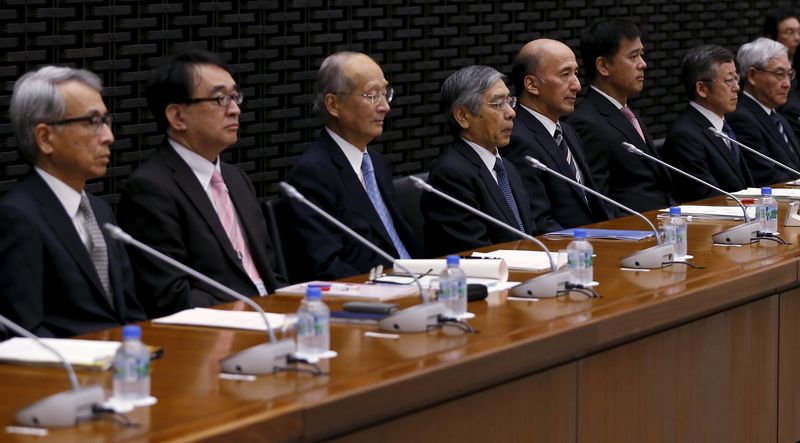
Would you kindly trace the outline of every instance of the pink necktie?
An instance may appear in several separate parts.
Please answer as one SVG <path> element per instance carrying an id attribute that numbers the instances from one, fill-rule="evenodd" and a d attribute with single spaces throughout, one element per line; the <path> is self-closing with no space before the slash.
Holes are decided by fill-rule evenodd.
<path id="1" fill-rule="evenodd" d="M 647 141 L 646 140 L 641 127 L 636 117 L 633 113 L 627 106 L 623 106 L 620 110 L 631 123 L 635 128 L 643 141 Z"/>
<path id="2" fill-rule="evenodd" d="M 265 293 L 263 286 L 262 280 L 254 263 L 248 248 L 244 240 L 239 224 L 236 219 L 235 212 L 228 190 L 219 171 L 215 169 L 212 175 L 211 182 L 212 194 L 216 203 L 216 211 L 230 241 L 238 256 L 242 261 L 243 267 L 260 292 Z"/>

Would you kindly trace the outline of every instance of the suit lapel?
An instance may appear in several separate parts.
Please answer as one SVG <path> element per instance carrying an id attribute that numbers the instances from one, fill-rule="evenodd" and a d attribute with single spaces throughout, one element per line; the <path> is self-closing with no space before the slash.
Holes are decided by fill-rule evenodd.
<path id="1" fill-rule="evenodd" d="M 712 125 L 710 121 L 692 106 L 690 104 L 690 117 L 697 126 L 699 131 L 707 141 L 713 145 L 725 162 L 730 168 L 732 172 L 735 176 L 742 176 L 739 169 L 738 165 L 735 164 L 731 150 L 724 142 L 724 140 L 714 135 L 707 129 Z"/>
<path id="2" fill-rule="evenodd" d="M 743 105 L 752 113 L 772 139 L 774 144 L 782 149 L 786 150 L 786 144 L 775 123 L 772 119 L 756 101 L 743 93 L 740 97 Z M 794 146 L 789 146 L 790 150 L 784 154 L 797 165 L 798 161 L 797 151 L 794 148 Z M 785 120 L 782 123 L 791 143 L 795 138 L 790 136 L 791 128 Z"/>

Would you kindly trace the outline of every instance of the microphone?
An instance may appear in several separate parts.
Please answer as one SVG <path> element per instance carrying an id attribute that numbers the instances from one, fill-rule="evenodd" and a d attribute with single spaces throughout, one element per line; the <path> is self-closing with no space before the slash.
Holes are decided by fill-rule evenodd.
<path id="1" fill-rule="evenodd" d="M 429 326 L 436 326 L 439 322 L 440 317 L 444 314 L 445 310 L 443 303 L 439 302 L 430 303 L 424 291 L 417 275 L 401 264 L 396 259 L 338 220 L 308 200 L 293 186 L 285 182 L 280 182 L 279 186 L 288 197 L 296 200 L 321 216 L 326 220 L 353 238 L 402 270 L 413 277 L 420 294 L 421 304 L 416 305 L 396 312 L 378 321 L 378 325 L 381 330 L 396 332 L 426 332 Z"/>
<path id="2" fill-rule="evenodd" d="M 227 373 L 253 374 L 257 375 L 271 373 L 288 363 L 288 357 L 297 350 L 294 341 L 290 339 L 277 340 L 273 330 L 263 309 L 249 298 L 229 288 L 185 265 L 139 241 L 135 239 L 120 228 L 110 223 L 105 223 L 103 227 L 112 238 L 132 246 L 161 261 L 188 274 L 198 280 L 238 300 L 242 301 L 257 311 L 261 316 L 266 326 L 269 342 L 249 348 L 227 357 L 220 361 L 221 371 Z"/>
<path id="3" fill-rule="evenodd" d="M 0 315 L 0 323 L 20 335 L 31 339 L 55 355 L 61 362 L 68 374 L 72 390 L 57 393 L 44 398 L 18 411 L 16 417 L 18 422 L 27 426 L 55 427 L 76 425 L 80 420 L 94 416 L 94 407 L 104 401 L 104 392 L 101 385 L 92 385 L 85 388 L 81 387 L 71 365 L 62 354 L 35 335 L 21 327 L 4 316 Z"/>
<path id="4" fill-rule="evenodd" d="M 742 209 L 745 223 L 730 228 L 712 235 L 712 242 L 716 244 L 742 245 L 746 244 L 750 244 L 752 239 L 757 238 L 760 225 L 759 221 L 751 221 L 743 204 L 740 200 L 730 193 L 673 166 L 657 158 L 645 153 L 630 143 L 622 142 L 622 145 L 630 152 L 647 158 L 700 183 L 732 198 Z"/>
<path id="5" fill-rule="evenodd" d="M 734 143 L 748 151 L 778 166 L 795 174 L 800 178 L 800 172 L 784 164 L 779 162 L 748 146 L 730 137 L 723 132 L 718 130 L 712 126 L 707 128 L 710 131 L 716 136 L 727 140 Z"/>
<path id="6" fill-rule="evenodd" d="M 417 188 L 434 194 L 450 202 L 471 213 L 536 244 L 546 252 L 551 268 L 550 273 L 535 277 L 519 284 L 510 290 L 510 294 L 515 297 L 538 298 L 550 298 L 555 297 L 561 292 L 565 291 L 569 276 L 568 271 L 558 271 L 557 267 L 548 248 L 540 241 L 534 237 L 518 229 L 464 203 L 447 194 L 440 191 L 416 176 L 409 176 L 409 178 Z"/>
<path id="7" fill-rule="evenodd" d="M 673 260 L 674 248 L 672 244 L 666 244 L 662 242 L 659 232 L 651 222 L 640 213 L 586 186 L 551 169 L 536 159 L 526 155 L 525 160 L 533 167 L 542 170 L 560 178 L 578 187 L 591 194 L 608 202 L 645 221 L 654 232 L 657 243 L 656 245 L 642 250 L 621 259 L 620 262 L 621 267 L 639 269 L 657 269 L 662 267 L 664 262 L 670 262 Z"/>

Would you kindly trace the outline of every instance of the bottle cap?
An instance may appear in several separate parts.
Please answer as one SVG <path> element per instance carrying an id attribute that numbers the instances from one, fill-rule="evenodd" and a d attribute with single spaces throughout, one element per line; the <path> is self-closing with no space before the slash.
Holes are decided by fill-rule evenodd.
<path id="1" fill-rule="evenodd" d="M 770 187 L 762 187 L 761 190 L 761 195 L 764 196 L 768 195 L 772 195 L 772 188 Z"/>
<path id="2" fill-rule="evenodd" d="M 123 340 L 134 339 L 141 339 L 141 330 L 140 326 L 136 325 L 127 325 L 123 327 L 122 332 Z"/>
<path id="3" fill-rule="evenodd" d="M 318 286 L 309 286 L 307 287 L 306 296 L 307 300 L 319 300 L 321 299 L 322 289 Z"/>
<path id="4" fill-rule="evenodd" d="M 585 229 L 582 229 L 578 228 L 580 229 L 575 229 L 573 234 L 574 236 L 574 238 L 578 238 L 585 239 L 587 234 Z"/>
<path id="5" fill-rule="evenodd" d="M 681 208 L 679 207 L 670 207 L 669 212 L 670 215 L 680 216 L 681 214 Z"/>
<path id="6" fill-rule="evenodd" d="M 448 255 L 446 258 L 446 262 L 448 266 L 454 265 L 455 266 L 459 265 L 460 261 L 460 259 L 458 255 Z"/>

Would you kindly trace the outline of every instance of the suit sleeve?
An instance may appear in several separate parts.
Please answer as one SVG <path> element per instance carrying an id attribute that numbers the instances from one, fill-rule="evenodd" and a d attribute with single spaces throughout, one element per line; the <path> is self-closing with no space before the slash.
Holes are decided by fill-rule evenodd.
<path id="1" fill-rule="evenodd" d="M 758 122 L 754 119 L 746 115 L 734 112 L 725 116 L 734 131 L 737 141 L 742 143 L 760 152 L 765 155 L 770 156 L 771 154 L 767 149 L 768 143 L 764 138 Z M 745 157 L 756 186 L 766 186 L 781 180 L 779 179 L 784 176 L 784 170 L 754 154 L 742 149 L 740 153 Z"/>
<path id="2" fill-rule="evenodd" d="M 609 195 L 609 177 L 611 173 L 609 163 L 610 157 L 614 155 L 610 147 L 610 140 L 608 135 L 598 128 L 596 124 L 578 115 L 573 115 L 573 117 L 568 119 L 568 123 L 573 127 L 578 134 L 586 157 L 586 162 L 592 176 L 597 191 L 605 195 Z"/>
<path id="3" fill-rule="evenodd" d="M 524 158 L 520 158 L 519 153 L 523 156 L 529 154 L 533 157 L 537 157 L 532 150 L 527 148 L 525 142 L 518 136 L 513 133 L 510 142 L 505 148 L 503 152 L 508 154 L 506 158 L 514 163 L 529 197 L 529 203 L 530 216 L 528 225 L 534 227 L 534 234 L 538 234 L 557 231 L 564 228 L 551 216 L 551 205 L 547 191 L 541 177 L 544 172 L 524 164 Z"/>
<path id="4" fill-rule="evenodd" d="M 661 152 L 665 160 L 673 166 L 715 186 L 720 187 L 716 179 L 711 173 L 712 168 L 708 163 L 708 159 L 705 147 L 697 137 L 697 134 L 676 129 L 668 134 Z M 683 201 L 692 201 L 718 194 L 714 190 L 685 177 L 675 172 L 673 176 L 675 183 L 675 193 Z"/>

